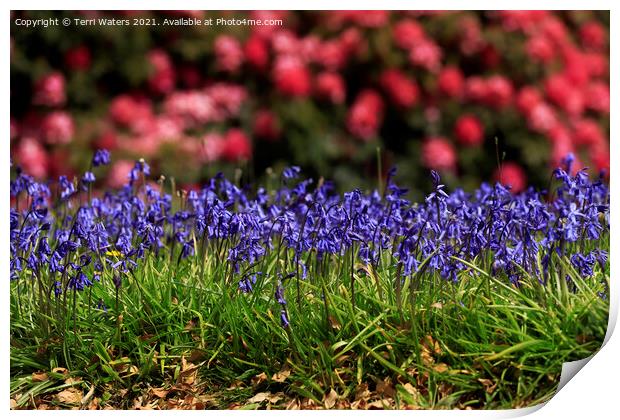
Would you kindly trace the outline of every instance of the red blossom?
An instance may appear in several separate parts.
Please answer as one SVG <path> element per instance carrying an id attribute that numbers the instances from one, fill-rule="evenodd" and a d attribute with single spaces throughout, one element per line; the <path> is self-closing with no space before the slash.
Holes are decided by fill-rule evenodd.
<path id="1" fill-rule="evenodd" d="M 287 96 L 298 97 L 305 97 L 310 94 L 311 88 L 310 73 L 303 63 L 297 59 L 290 57 L 280 57 L 276 62 L 274 69 L 273 76 L 276 87 L 281 93 Z"/>
<path id="2" fill-rule="evenodd" d="M 545 92 L 547 97 L 555 104 L 565 111 L 573 116 L 578 116 L 582 114 L 585 106 L 584 99 L 580 90 L 574 87 L 566 76 L 562 74 L 554 74 L 545 81 Z"/>
<path id="3" fill-rule="evenodd" d="M 94 141 L 93 145 L 95 149 L 99 149 L 114 150 L 118 147 L 118 137 L 116 133 L 112 130 L 106 130 Z"/>
<path id="4" fill-rule="evenodd" d="M 525 86 L 521 88 L 517 95 L 516 102 L 517 109 L 524 115 L 528 115 L 535 106 L 542 102 L 542 97 L 538 89 L 532 86 Z"/>
<path id="5" fill-rule="evenodd" d="M 440 137 L 433 137 L 428 139 L 423 143 L 421 152 L 422 162 L 425 167 L 438 170 L 453 171 L 456 169 L 457 157 L 456 152 L 451 143 L 444 138 Z"/>
<path id="6" fill-rule="evenodd" d="M 222 151 L 222 157 L 226 160 L 234 162 L 237 161 L 250 159 L 252 155 L 252 146 L 246 134 L 240 129 L 236 128 L 231 128 L 226 134 L 224 138 L 224 143 Z"/>
<path id="7" fill-rule="evenodd" d="M 265 109 L 257 111 L 254 117 L 253 130 L 254 135 L 259 138 L 271 141 L 276 141 L 281 135 L 281 129 L 276 115 L 269 110 Z"/>
<path id="8" fill-rule="evenodd" d="M 540 35 L 536 35 L 529 38 L 526 44 L 526 51 L 529 57 L 536 61 L 546 64 L 552 61 L 555 57 L 556 53 L 554 45 L 544 36 Z"/>
<path id="9" fill-rule="evenodd" d="M 66 100 L 65 85 L 65 77 L 59 72 L 53 72 L 44 76 L 36 82 L 33 102 L 38 105 L 43 105 L 52 107 L 65 105 L 64 104 Z"/>
<path id="10" fill-rule="evenodd" d="M 361 53 L 366 50 L 367 46 L 366 41 L 360 32 L 358 28 L 350 28 L 341 33 L 340 40 L 341 44 L 344 51 L 348 56 L 355 56 Z"/>
<path id="11" fill-rule="evenodd" d="M 378 93 L 373 90 L 367 89 L 360 93 L 351 107 L 347 117 L 347 126 L 350 132 L 355 136 L 365 141 L 369 140 L 376 135 L 379 128 L 383 120 L 383 101 Z"/>
<path id="12" fill-rule="evenodd" d="M 329 101 L 335 104 L 340 104 L 344 103 L 346 95 L 346 88 L 345 83 L 340 74 L 328 72 L 323 72 L 318 74 L 315 83 L 315 93 L 318 98 Z"/>
<path id="13" fill-rule="evenodd" d="M 504 76 L 500 75 L 495 75 L 486 80 L 487 88 L 486 94 L 484 100 L 485 103 L 494 108 L 501 108 L 509 106 L 513 100 L 514 89 L 511 81 Z"/>
<path id="14" fill-rule="evenodd" d="M 597 112 L 604 114 L 609 114 L 610 110 L 610 96 L 609 85 L 606 83 L 597 81 L 593 82 L 587 87 L 585 95 L 586 101 L 586 106 L 590 109 Z"/>
<path id="15" fill-rule="evenodd" d="M 423 27 L 417 22 L 413 20 L 401 20 L 394 25 L 392 33 L 396 45 L 402 49 L 409 50 L 414 47 L 415 44 L 423 40 L 426 36 Z"/>
<path id="16" fill-rule="evenodd" d="M 454 130 L 454 135 L 459 143 L 465 146 L 480 146 L 484 140 L 484 128 L 479 119 L 472 115 L 467 114 L 460 117 L 456 122 Z"/>
<path id="17" fill-rule="evenodd" d="M 585 118 L 580 120 L 574 124 L 574 138 L 576 146 L 592 146 L 604 143 L 604 136 L 600 126 L 594 119 Z"/>
<path id="18" fill-rule="evenodd" d="M 195 89 L 200 85 L 202 81 L 202 77 L 200 71 L 194 66 L 187 65 L 179 68 L 179 79 L 184 86 L 190 89 Z"/>
<path id="19" fill-rule="evenodd" d="M 399 107 L 405 108 L 409 108 L 416 104 L 419 98 L 419 90 L 417 85 L 414 80 L 408 77 L 402 72 L 396 69 L 390 69 L 383 72 L 380 77 L 380 84 L 392 102 Z"/>
<path id="20" fill-rule="evenodd" d="M 256 69 L 262 71 L 266 70 L 269 64 L 269 51 L 267 43 L 261 37 L 254 35 L 249 37 L 244 46 L 244 50 L 245 58 L 250 65 Z"/>
<path id="21" fill-rule="evenodd" d="M 66 52 L 65 57 L 65 62 L 68 68 L 72 70 L 83 71 L 88 70 L 91 65 L 91 56 L 90 49 L 86 46 L 82 45 L 71 49 Z"/>
<path id="22" fill-rule="evenodd" d="M 166 52 L 160 49 L 156 49 L 149 52 L 148 57 L 149 64 L 151 65 L 152 73 L 149 78 L 148 81 L 150 87 L 153 92 L 159 94 L 165 94 L 170 92 L 174 89 L 176 81 L 176 74 L 170 58 Z"/>
<path id="23" fill-rule="evenodd" d="M 488 85 L 482 77 L 476 76 L 471 76 L 466 79 L 465 84 L 465 96 L 467 100 L 474 102 L 483 102 L 488 94 Z"/>
<path id="24" fill-rule="evenodd" d="M 328 70 L 336 71 L 341 69 L 345 65 L 347 58 L 347 53 L 342 43 L 338 39 L 334 39 L 322 43 L 317 49 L 314 54 L 315 60 Z"/>
<path id="25" fill-rule="evenodd" d="M 438 86 L 441 93 L 451 98 L 459 98 L 463 95 L 465 82 L 461 70 L 457 67 L 448 66 L 442 69 L 438 77 Z"/>
<path id="26" fill-rule="evenodd" d="M 590 49 L 597 51 L 603 49 L 606 45 L 608 36 L 606 31 L 602 25 L 598 22 L 594 21 L 589 21 L 581 26 L 579 30 L 579 34 L 580 40 L 583 46 Z"/>
<path id="27" fill-rule="evenodd" d="M 605 171 L 609 174 L 610 164 L 610 155 L 608 146 L 605 144 L 601 144 L 600 146 L 592 147 L 590 154 L 592 162 L 596 168 L 597 171 Z"/>
<path id="28" fill-rule="evenodd" d="M 460 41 L 460 51 L 466 56 L 470 56 L 481 50 L 484 45 L 484 42 L 479 20 L 473 16 L 467 15 L 459 20 L 459 26 L 461 34 Z"/>
<path id="29" fill-rule="evenodd" d="M 501 165 L 501 167 L 494 172 L 493 179 L 497 182 L 499 182 L 503 185 L 511 187 L 511 192 L 516 194 L 524 190 L 527 186 L 527 178 L 525 172 L 521 166 L 513 162 L 506 162 Z"/>

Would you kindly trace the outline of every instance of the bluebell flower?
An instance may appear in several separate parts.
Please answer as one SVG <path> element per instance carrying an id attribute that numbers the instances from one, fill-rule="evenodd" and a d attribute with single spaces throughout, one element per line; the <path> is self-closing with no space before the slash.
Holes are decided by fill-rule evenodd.
<path id="1" fill-rule="evenodd" d="M 82 178 L 82 183 L 85 184 L 90 184 L 95 182 L 96 181 L 96 177 L 95 176 L 92 172 L 88 171 L 86 172 L 85 172 Z"/>
<path id="2" fill-rule="evenodd" d="M 96 167 L 107 165 L 109 164 L 111 160 L 110 153 L 108 150 L 102 149 L 98 149 L 95 153 L 92 160 L 92 164 L 95 168 Z"/>

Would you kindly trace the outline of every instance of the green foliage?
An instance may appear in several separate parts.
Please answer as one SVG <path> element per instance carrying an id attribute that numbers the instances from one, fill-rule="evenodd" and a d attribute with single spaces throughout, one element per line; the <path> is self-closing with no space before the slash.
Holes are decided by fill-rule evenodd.
<path id="1" fill-rule="evenodd" d="M 388 378 L 396 384 L 398 400 L 424 408 L 514 408 L 540 403 L 552 397 L 564 362 L 588 357 L 600 347 L 607 327 L 608 301 L 599 296 L 609 285 L 609 267 L 599 268 L 591 278 L 582 279 L 567 260 L 558 259 L 547 285 L 525 272 L 518 288 L 506 279 L 490 275 L 491 260 L 467 263 L 456 284 L 434 275 L 418 275 L 401 285 L 394 285 L 395 269 L 387 260 L 378 271 L 359 265 L 355 271 L 355 294 L 353 307 L 346 257 L 325 262 L 324 275 L 304 281 L 293 278 L 284 283 L 289 310 L 290 329 L 280 327 L 279 307 L 274 298 L 276 275 L 256 283 L 253 293 L 241 293 L 213 247 L 203 262 L 199 256 L 177 265 L 165 258 L 148 257 L 133 273 L 123 278 L 118 299 L 108 266 L 90 292 L 77 294 L 75 305 L 60 298 L 40 299 L 27 270 L 11 287 L 11 396 L 20 395 L 17 405 L 28 406 L 37 395 L 62 391 L 64 375 L 54 374 L 54 368 L 65 367 L 104 400 L 121 389 L 139 393 L 146 383 L 155 386 L 179 382 L 183 357 L 199 366 L 198 377 L 209 392 L 220 392 L 216 407 L 226 408 L 229 404 L 246 401 L 252 394 L 250 379 L 264 372 L 268 378 L 285 368 L 292 372 L 284 382 L 267 381 L 267 389 L 281 389 L 290 396 L 310 398 L 320 403 L 331 388 L 345 399 L 353 399 L 358 387 Z M 273 253 L 265 268 L 271 274 L 287 257 Z M 43 382 L 33 382 L 33 372 L 51 372 Z M 402 387 L 411 383 L 420 393 L 415 398 Z M 608 249 L 608 235 L 592 246 Z M 47 316 L 40 305 L 50 304 L 55 317 Z M 566 273 L 573 286 L 570 291 L 560 273 Z M 107 310 L 97 309 L 97 302 L 105 303 Z"/>

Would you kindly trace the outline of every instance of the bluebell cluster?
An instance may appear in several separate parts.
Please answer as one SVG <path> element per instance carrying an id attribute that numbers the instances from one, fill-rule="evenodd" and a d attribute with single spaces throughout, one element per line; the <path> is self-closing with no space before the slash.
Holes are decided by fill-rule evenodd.
<path id="1" fill-rule="evenodd" d="M 432 171 L 433 189 L 420 204 L 406 199 L 407 190 L 394 183 L 395 169 L 389 172 L 384 191 L 336 193 L 333 183 L 321 181 L 314 187 L 311 179 L 301 179 L 299 167 L 285 168 L 280 178 L 280 187 L 271 192 L 262 187 L 253 193 L 239 187 L 219 173 L 199 191 L 179 192 L 177 198 L 148 182 L 150 169 L 145 161 L 137 161 L 124 188 L 89 200 L 84 198 L 95 180 L 94 168 L 110 163 L 109 152 L 97 151 L 88 173 L 71 181 L 63 176 L 55 183 L 40 183 L 18 169 L 10 187 L 13 204 L 10 213 L 10 279 L 26 278 L 35 280 L 47 295 L 58 297 L 70 291 L 82 291 L 99 281 L 103 272 L 111 272 L 114 285 L 120 289 L 123 276 L 132 271 L 148 256 L 168 258 L 171 264 L 188 260 L 201 265 L 210 257 L 226 262 L 226 275 L 212 281 L 234 282 L 242 292 L 251 293 L 259 278 L 274 278 L 274 298 L 280 306 L 282 326 L 289 326 L 285 293 L 287 279 L 315 279 L 330 261 L 346 261 L 345 266 L 392 267 L 398 282 L 423 272 L 436 274 L 447 281 L 458 282 L 466 278 L 469 267 L 462 262 L 491 261 L 490 273 L 518 285 L 525 272 L 545 284 L 558 258 L 566 258 L 583 278 L 592 276 L 598 263 L 604 268 L 607 251 L 591 244 L 609 231 L 609 187 L 602 177 L 593 181 L 584 170 L 571 174 L 572 156 L 564 160 L 563 167 L 555 170 L 553 188 L 542 192 L 531 188 L 516 195 L 499 183 L 492 185 L 485 183 L 472 193 L 457 189 L 448 194 L 437 173 Z M 264 262 L 276 253 L 278 257 L 274 272 L 267 272 Z M 350 287 L 355 287 L 352 273 Z"/>

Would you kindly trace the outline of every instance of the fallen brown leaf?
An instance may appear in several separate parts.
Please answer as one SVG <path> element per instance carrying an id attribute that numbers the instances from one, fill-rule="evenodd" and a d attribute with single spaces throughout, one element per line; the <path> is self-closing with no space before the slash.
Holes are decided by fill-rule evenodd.
<path id="1" fill-rule="evenodd" d="M 447 372 L 445 371 L 449 370 L 449 368 L 447 364 L 443 363 L 440 363 L 433 366 L 433 370 L 434 370 L 439 373 Z"/>
<path id="2" fill-rule="evenodd" d="M 42 382 L 47 380 L 48 378 L 48 377 L 47 373 L 43 372 L 32 373 L 32 382 Z"/>
<path id="3" fill-rule="evenodd" d="M 268 379 L 268 377 L 266 373 L 264 372 L 261 373 L 256 375 L 251 379 L 251 384 L 256 387 Z"/>
<path id="4" fill-rule="evenodd" d="M 151 391 L 153 395 L 159 398 L 165 398 L 169 392 L 169 390 L 166 390 L 162 388 L 152 388 Z"/>
<path id="5" fill-rule="evenodd" d="M 240 387 L 244 387 L 245 385 L 243 381 L 239 380 L 236 380 L 231 383 L 231 385 L 226 389 L 228 390 L 232 390 L 236 389 Z"/>
<path id="6" fill-rule="evenodd" d="M 296 410 L 300 408 L 299 403 L 297 399 L 291 399 L 287 404 L 285 408 L 287 410 Z"/>
<path id="7" fill-rule="evenodd" d="M 379 380 L 376 385 L 376 392 L 382 396 L 389 397 L 393 397 L 395 394 L 395 390 L 393 386 L 391 378 L 387 377 L 383 380 Z"/>
<path id="8" fill-rule="evenodd" d="M 324 400 L 324 404 L 325 408 L 330 409 L 334 407 L 336 402 L 338 398 L 338 395 L 334 389 L 332 388 L 329 393 L 325 396 Z"/>
<path id="9" fill-rule="evenodd" d="M 390 398 L 386 398 L 386 399 L 377 400 L 367 404 L 367 408 L 370 409 L 383 409 L 392 407 L 394 400 Z"/>
<path id="10" fill-rule="evenodd" d="M 279 393 L 278 394 L 272 395 L 269 398 L 268 396 L 268 401 L 272 404 L 274 404 L 283 399 L 283 394 Z"/>
<path id="11" fill-rule="evenodd" d="M 95 387 L 96 386 L 92 385 L 91 386 L 87 394 L 81 399 L 80 403 L 82 407 L 84 407 L 94 395 Z"/>
<path id="12" fill-rule="evenodd" d="M 419 392 L 412 384 L 408 383 L 407 383 L 403 385 L 403 388 L 411 395 L 415 397 L 419 397 L 420 393 Z"/>
<path id="13" fill-rule="evenodd" d="M 268 399 L 271 395 L 271 393 L 269 392 L 262 392 L 257 394 L 248 400 L 248 403 L 259 403 L 264 401 Z"/>
<path id="14" fill-rule="evenodd" d="M 284 369 L 277 373 L 276 373 L 272 376 L 272 380 L 276 382 L 281 383 L 285 381 L 289 377 L 291 373 L 289 369 Z"/>
<path id="15" fill-rule="evenodd" d="M 354 399 L 357 401 L 369 398 L 371 394 L 368 390 L 368 384 L 364 382 L 357 386 L 355 395 Z"/>
<path id="16" fill-rule="evenodd" d="M 484 387 L 486 392 L 490 394 L 490 393 L 494 393 L 493 392 L 497 386 L 497 383 L 494 384 L 490 379 L 485 379 L 479 378 L 478 380 Z"/>
<path id="17" fill-rule="evenodd" d="M 69 387 L 62 391 L 57 394 L 56 396 L 59 402 L 69 404 L 76 405 L 80 404 L 83 396 L 81 391 L 76 389 L 72 387 Z"/>

